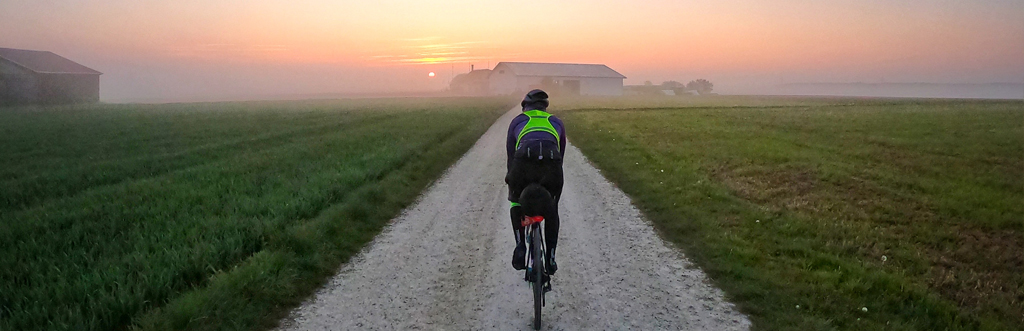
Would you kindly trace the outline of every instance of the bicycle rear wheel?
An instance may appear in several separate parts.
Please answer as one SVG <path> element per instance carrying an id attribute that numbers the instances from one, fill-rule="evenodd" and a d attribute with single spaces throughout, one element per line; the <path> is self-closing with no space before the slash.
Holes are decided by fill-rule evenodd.
<path id="1" fill-rule="evenodd" d="M 534 330 L 540 330 L 541 326 L 541 311 L 543 303 L 543 289 L 544 285 L 543 278 L 544 274 L 543 253 L 543 248 L 541 231 L 539 225 L 534 225 L 532 232 L 531 250 L 533 262 L 533 266 L 532 270 L 534 278 L 533 288 L 535 301 L 535 317 Z"/>

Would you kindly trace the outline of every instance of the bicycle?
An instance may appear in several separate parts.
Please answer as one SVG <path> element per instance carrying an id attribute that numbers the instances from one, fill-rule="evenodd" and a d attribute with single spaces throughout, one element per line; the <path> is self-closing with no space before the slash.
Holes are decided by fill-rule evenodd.
<path id="1" fill-rule="evenodd" d="M 528 255 L 529 259 L 527 263 L 526 281 L 531 283 L 534 296 L 534 306 L 535 310 L 534 329 L 538 331 L 541 327 L 541 309 L 545 305 L 544 294 L 551 290 L 550 279 L 546 271 L 544 261 L 544 242 L 542 230 L 540 225 L 544 220 L 543 216 L 526 216 L 522 222 L 524 229 L 530 228 L 526 233 L 526 242 L 528 246 Z"/>

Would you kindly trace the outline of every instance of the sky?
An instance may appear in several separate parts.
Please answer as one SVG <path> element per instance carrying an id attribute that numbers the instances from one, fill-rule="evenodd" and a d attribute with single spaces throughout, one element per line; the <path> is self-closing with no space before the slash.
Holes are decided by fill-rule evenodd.
<path id="1" fill-rule="evenodd" d="M 328 94 L 437 91 L 443 89 L 454 74 L 490 67 L 501 61 L 590 63 L 605 64 L 628 77 L 625 84 L 706 78 L 720 91 L 755 91 L 761 87 L 798 83 L 1024 83 L 1024 0 L 872 0 L 682 1 L 678 0 L 490 1 L 175 0 L 1 0 L 0 5 L 0 47 L 51 51 L 104 73 L 100 80 L 102 101 L 182 100 Z"/>

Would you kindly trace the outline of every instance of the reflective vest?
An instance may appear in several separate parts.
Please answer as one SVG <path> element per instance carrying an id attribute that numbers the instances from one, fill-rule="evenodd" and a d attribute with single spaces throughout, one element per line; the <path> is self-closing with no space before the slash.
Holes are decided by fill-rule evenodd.
<path id="1" fill-rule="evenodd" d="M 533 132 L 541 131 L 550 133 L 554 137 L 557 145 L 560 141 L 560 137 L 556 129 L 554 128 L 549 119 L 552 115 L 540 110 L 532 110 L 522 113 L 529 116 L 529 120 L 519 134 L 516 143 L 516 149 L 518 150 L 522 138 L 527 134 Z"/>

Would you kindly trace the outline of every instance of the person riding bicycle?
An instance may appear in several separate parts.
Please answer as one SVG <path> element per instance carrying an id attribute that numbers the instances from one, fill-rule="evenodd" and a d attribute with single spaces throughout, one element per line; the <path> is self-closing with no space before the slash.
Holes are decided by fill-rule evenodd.
<path id="1" fill-rule="evenodd" d="M 526 94 L 521 104 L 523 113 L 518 115 L 511 121 L 508 131 L 506 146 L 507 154 L 507 173 L 505 180 L 509 187 L 510 215 L 516 243 L 513 256 L 512 265 L 517 270 L 525 269 L 526 246 L 524 229 L 521 223 L 525 216 L 543 216 L 546 247 L 545 263 L 548 267 L 548 274 L 554 274 L 557 269 L 555 255 L 559 225 L 558 204 L 563 185 L 562 161 L 566 146 L 566 136 L 564 126 L 561 120 L 545 111 L 549 105 L 547 93 L 539 89 L 534 89 Z"/>

